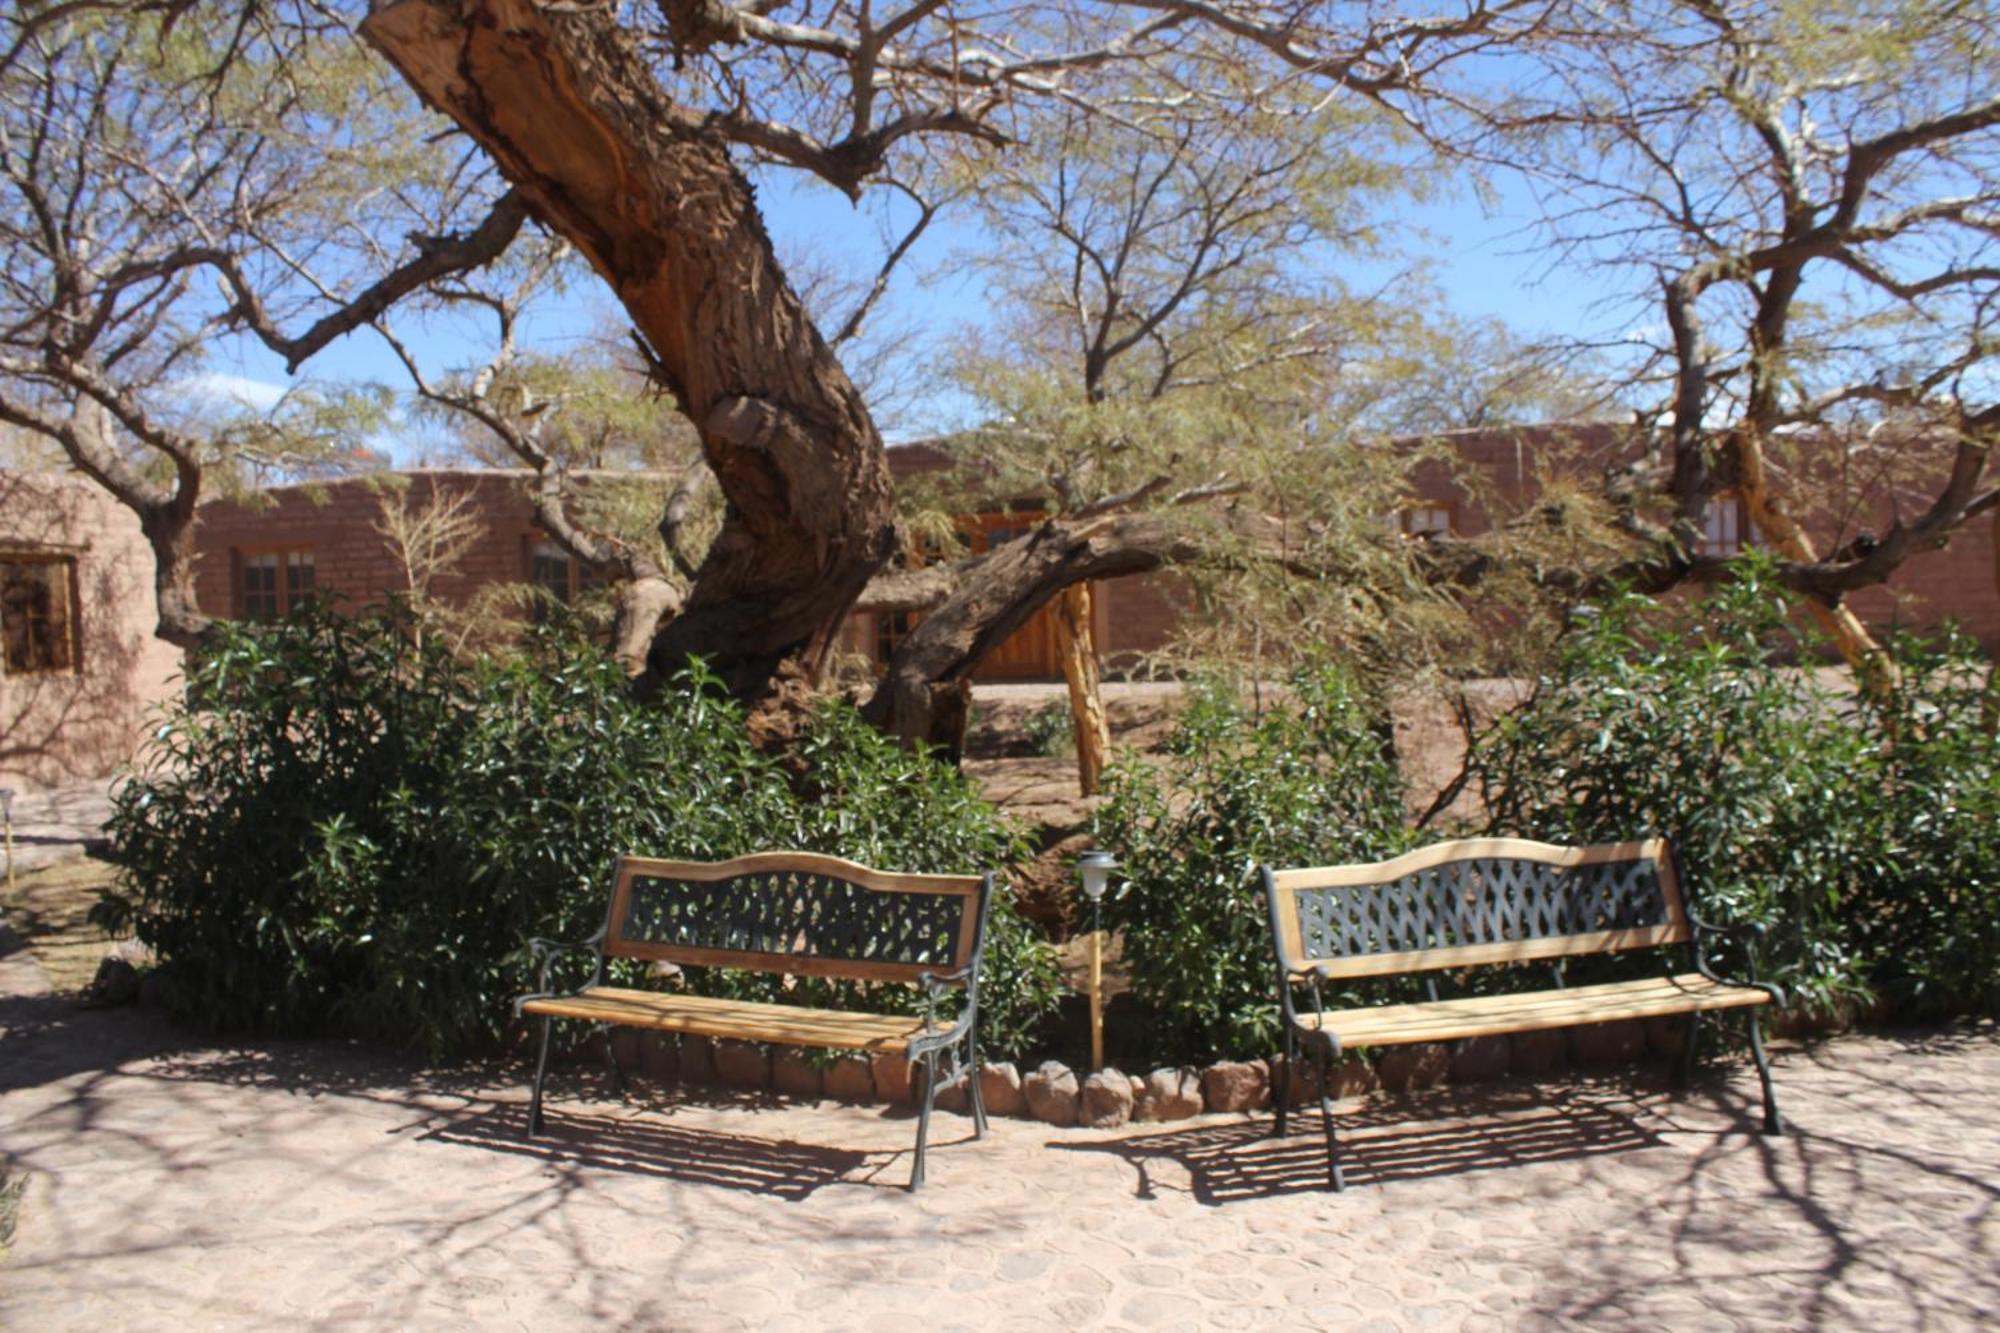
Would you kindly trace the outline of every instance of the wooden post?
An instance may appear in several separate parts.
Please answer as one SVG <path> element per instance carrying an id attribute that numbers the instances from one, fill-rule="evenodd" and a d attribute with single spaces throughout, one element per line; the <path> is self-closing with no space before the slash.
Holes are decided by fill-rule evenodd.
<path id="1" fill-rule="evenodd" d="M 1096 795 L 1110 744 L 1108 724 L 1102 701 L 1099 670 L 1092 626 L 1092 597 L 1088 581 L 1068 585 L 1056 600 L 1054 619 L 1057 647 L 1071 702 L 1081 795 Z"/>

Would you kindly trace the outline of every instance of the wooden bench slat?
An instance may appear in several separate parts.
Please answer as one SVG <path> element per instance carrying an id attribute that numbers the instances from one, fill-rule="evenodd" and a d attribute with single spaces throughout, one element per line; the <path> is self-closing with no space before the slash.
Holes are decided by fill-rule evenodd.
<path id="1" fill-rule="evenodd" d="M 612 987 L 590 987 L 572 996 L 531 999 L 522 1004 L 522 1013 L 617 1024 L 722 1038 L 898 1053 L 905 1051 L 911 1037 L 924 1029 L 922 1017 L 869 1014 Z"/>
<path id="2" fill-rule="evenodd" d="M 1301 1026 L 1335 1033 L 1343 1047 L 1390 1045 L 1463 1038 L 1696 1011 L 1762 1005 L 1771 999 L 1765 991 L 1713 981 L 1696 973 L 1553 990 L 1352 1009 L 1301 1016 Z"/>

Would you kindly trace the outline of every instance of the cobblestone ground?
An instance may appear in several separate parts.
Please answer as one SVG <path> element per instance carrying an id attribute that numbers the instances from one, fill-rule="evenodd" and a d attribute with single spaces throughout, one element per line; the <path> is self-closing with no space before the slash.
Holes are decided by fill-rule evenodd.
<path id="1" fill-rule="evenodd" d="M 0 1261 L 0 1327 L 29 1331 L 202 1327 L 737 1328 L 1377 1328 L 1937 1328 L 1990 1326 L 2000 1305 L 2000 1036 L 1990 1027 L 1924 1035 L 1851 1038 L 1779 1054 L 1778 1080 L 1795 1133 L 1774 1144 L 1750 1134 L 1755 1079 L 1741 1071 L 1679 1100 L 1643 1078 L 1504 1084 L 1350 1106 L 1351 1186 L 1342 1196 L 1322 1192 L 1317 1132 L 1271 1141 L 1262 1123 L 1220 1118 L 1099 1133 L 1004 1120 L 976 1144 L 964 1118 L 940 1115 L 927 1190 L 904 1193 L 912 1124 L 907 1112 L 706 1101 L 619 1103 L 572 1070 L 561 1078 L 547 1139 L 523 1141 L 524 1102 L 513 1070 L 441 1077 L 338 1043 L 201 1048 L 139 1012 L 91 1013 L 24 992 L 20 955 L 0 961 L 0 1150 L 28 1183 L 12 1253 Z"/>

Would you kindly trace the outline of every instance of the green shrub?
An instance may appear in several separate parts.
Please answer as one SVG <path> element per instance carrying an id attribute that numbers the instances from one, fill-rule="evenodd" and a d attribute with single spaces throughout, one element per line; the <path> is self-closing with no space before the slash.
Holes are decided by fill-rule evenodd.
<path id="1" fill-rule="evenodd" d="M 1917 1017 L 2000 1008 L 2000 742 L 1983 726 L 1981 678 L 1992 670 L 1969 638 L 1950 628 L 1935 642 L 1904 638 L 1893 644 L 1902 686 L 1886 699 L 1865 701 L 1862 714 L 1875 764 L 1862 810 L 1867 823 L 1852 885 L 1840 911 L 1846 935 L 1871 984 L 1895 1012 Z"/>
<path id="2" fill-rule="evenodd" d="M 1772 649 L 1793 644 L 1789 604 L 1762 560 L 1747 559 L 1733 582 L 1692 608 L 1664 610 L 1648 597 L 1624 596 L 1611 600 L 1568 632 L 1554 669 L 1523 708 L 1497 721 L 1475 745 L 1472 768 L 1495 834 L 1588 844 L 1664 834 L 1672 842 L 1693 911 L 1719 924 L 1749 923 L 1765 932 L 1759 952 L 1767 974 L 1811 1006 L 1826 1007 L 1858 988 L 1859 972 L 1843 938 L 1838 911 L 1869 839 L 1864 775 L 1871 762 L 1869 738 L 1853 721 L 1851 699 L 1822 687 L 1815 673 L 1781 665 Z M 1717 961 L 1740 968 L 1743 959 L 1725 954 Z"/>
<path id="3" fill-rule="evenodd" d="M 1094 836 L 1122 862 L 1122 882 L 1106 901 L 1106 925 L 1123 931 L 1124 963 L 1135 997 L 1151 1011 L 1157 1058 L 1197 1059 L 1267 1055 L 1278 1039 L 1277 996 L 1267 916 L 1252 870 L 1261 861 L 1290 866 L 1336 863 L 1390 856 L 1408 847 L 1400 778 L 1382 739 L 1385 716 L 1344 667 L 1323 663 L 1296 673 L 1281 700 L 1256 712 L 1233 689 L 1213 683 L 1197 687 L 1172 736 L 1164 765 L 1130 758 L 1108 770 Z"/>
<path id="4" fill-rule="evenodd" d="M 612 866 L 621 851 L 708 860 L 791 843 L 899 869 L 966 870 L 1000 866 L 1014 845 L 992 811 L 952 772 L 884 745 L 845 709 L 828 709 L 814 732 L 802 778 L 751 750 L 741 712 L 698 671 L 647 706 L 632 701 L 621 671 L 597 649 L 547 631 L 517 657 L 460 664 L 435 647 L 414 648 L 396 624 L 314 608 L 278 624 L 219 626 L 214 644 L 190 665 L 185 700 L 160 730 L 157 762 L 121 791 L 111 828 L 125 873 L 104 915 L 128 918 L 170 971 L 182 1013 L 217 1028 L 286 1033 L 344 1032 L 417 1046 L 436 1058 L 492 1047 L 506 1037 L 509 1000 L 524 989 L 523 941 L 532 934 L 579 940 L 601 926 Z M 994 1049 L 1008 1054 L 1053 1002 L 1048 951 L 1001 901 L 996 905 L 986 990 Z M 697 974 L 696 984 L 748 984 Z M 885 997 L 907 1004 L 907 987 Z"/>

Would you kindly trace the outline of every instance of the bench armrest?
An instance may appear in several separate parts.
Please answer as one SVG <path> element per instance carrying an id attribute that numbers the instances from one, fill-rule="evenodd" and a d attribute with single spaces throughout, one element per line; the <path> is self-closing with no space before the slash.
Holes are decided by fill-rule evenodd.
<path id="1" fill-rule="evenodd" d="M 1694 933 L 1691 942 L 1692 955 L 1697 972 L 1708 979 L 1726 984 L 1762 990 L 1770 995 L 1774 1004 L 1781 1007 L 1786 1003 L 1783 989 L 1759 979 L 1757 944 L 1770 932 L 1769 924 L 1762 922 L 1745 921 L 1722 925 L 1696 917 L 1690 913 L 1688 919 Z M 1739 978 L 1718 974 L 1709 963 L 1703 941 L 1705 935 L 1745 939 L 1744 953 L 1748 968 L 1748 977 Z"/>
<path id="2" fill-rule="evenodd" d="M 966 986 L 968 1011 L 976 1004 L 976 990 L 979 961 L 975 960 L 963 967 L 947 972 L 926 971 L 918 974 L 917 981 L 924 991 L 925 1023 L 927 1032 L 936 1027 L 936 1011 L 937 1001 L 946 989 L 961 982 Z"/>
<path id="3" fill-rule="evenodd" d="M 529 938 L 526 947 L 537 972 L 535 992 L 516 1001 L 516 1012 L 518 1016 L 520 1004 L 528 999 L 539 998 L 549 995 L 549 973 L 554 960 L 567 954 L 587 951 L 600 954 L 605 940 L 605 931 L 601 929 L 592 936 L 582 941 L 566 942 L 539 937 Z"/>

